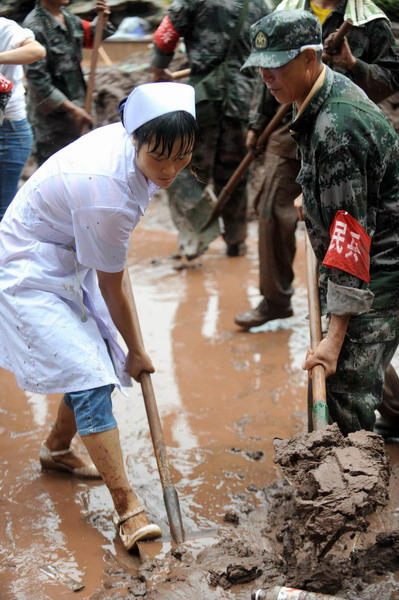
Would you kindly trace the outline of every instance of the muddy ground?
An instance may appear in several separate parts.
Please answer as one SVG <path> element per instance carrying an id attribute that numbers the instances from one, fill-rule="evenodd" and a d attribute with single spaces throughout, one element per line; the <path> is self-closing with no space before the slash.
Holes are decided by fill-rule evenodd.
<path id="1" fill-rule="evenodd" d="M 177 241 L 164 194 L 156 196 L 132 238 L 129 266 L 146 347 L 157 368 L 153 381 L 188 540 L 178 548 L 171 541 L 140 387 L 136 383 L 126 396 L 116 392 L 114 404 L 130 479 L 152 519 L 161 525 L 164 535 L 162 542 L 140 545 L 140 554 L 126 553 L 112 526 L 110 496 L 103 484 L 82 482 L 63 474 L 41 472 L 37 457 L 40 445 L 55 418 L 59 395 L 38 396 L 18 390 L 12 375 L 0 371 L 1 451 L 0 600 L 40 600 L 57 599 L 116 600 L 140 598 L 147 600 L 249 600 L 253 588 L 289 585 L 337 595 L 350 600 L 399 599 L 399 507 L 399 446 L 385 446 L 391 468 L 388 503 L 378 502 L 361 526 L 357 524 L 326 549 L 327 536 L 321 531 L 313 537 L 295 498 L 294 490 L 274 460 L 273 438 L 287 438 L 306 431 L 306 377 L 300 367 L 308 345 L 308 337 L 303 228 L 297 228 L 298 250 L 295 265 L 294 317 L 244 332 L 234 325 L 235 314 L 258 302 L 256 222 L 251 221 L 246 257 L 226 258 L 223 240 L 215 240 L 206 254 L 188 265 L 174 257 Z M 104 114 L 98 118 L 108 121 L 131 84 L 124 69 L 104 70 L 97 89 L 103 93 Z M 40 569 L 50 565 L 58 575 L 72 578 L 86 587 L 72 593 L 64 581 L 52 579 Z M 140 70 L 140 82 L 149 80 Z"/>
<path id="2" fill-rule="evenodd" d="M 141 555 L 127 555 L 115 533 L 110 517 L 112 504 L 104 484 L 78 481 L 64 474 L 41 473 L 36 454 L 54 419 L 59 396 L 37 396 L 18 390 L 12 376 L 2 371 L 0 391 L 1 422 L 0 447 L 2 460 L 0 596 L 2 600 L 63 599 L 118 600 L 124 598 L 168 599 L 249 599 L 252 588 L 284 584 L 337 594 L 348 599 L 399 598 L 396 570 L 399 566 L 398 499 L 398 447 L 386 446 L 392 467 L 389 504 L 372 514 L 367 531 L 348 532 L 320 559 L 326 538 L 315 543 L 307 534 L 306 522 L 299 517 L 292 489 L 274 462 L 273 438 L 302 433 L 306 428 L 306 378 L 300 367 L 308 342 L 302 229 L 298 230 L 294 308 L 296 316 L 243 333 L 233 323 L 234 314 L 257 300 L 257 257 L 255 224 L 251 222 L 248 255 L 227 259 L 223 241 L 216 240 L 205 255 L 191 265 L 197 268 L 179 269 L 182 263 L 170 257 L 176 249 L 176 236 L 170 224 L 165 200 L 157 197 L 133 236 L 129 264 L 145 342 L 158 370 L 153 379 L 174 479 L 179 496 L 188 541 L 178 548 L 172 546 L 140 388 L 136 384 L 126 398 L 117 392 L 114 401 L 130 478 L 152 518 L 162 526 L 165 542 L 141 545 Z M 44 565 L 53 565 L 59 572 L 83 583 L 86 588 L 75 593 L 39 570 Z"/>

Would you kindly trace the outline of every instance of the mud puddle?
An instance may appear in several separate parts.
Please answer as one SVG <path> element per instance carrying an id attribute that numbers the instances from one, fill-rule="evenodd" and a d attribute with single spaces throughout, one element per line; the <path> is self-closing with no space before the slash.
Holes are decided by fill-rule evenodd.
<path id="1" fill-rule="evenodd" d="M 155 199 L 141 225 L 133 235 L 130 256 L 130 272 L 146 347 L 157 369 L 153 382 L 188 541 L 177 549 L 168 539 L 169 531 L 140 388 L 136 384 L 127 397 L 116 393 L 114 404 L 129 476 L 150 517 L 161 525 L 166 541 L 144 549 L 142 557 L 125 553 L 111 522 L 112 503 L 104 484 L 80 482 L 63 474 L 41 474 L 37 457 L 40 443 L 54 420 L 59 396 L 29 395 L 18 389 L 11 374 L 0 372 L 1 450 L 0 600 L 62 599 L 117 600 L 124 598 L 216 600 L 221 599 L 249 600 L 253 588 L 286 584 L 340 595 L 351 600 L 399 598 L 396 575 L 398 550 L 398 451 L 389 445 L 392 469 L 389 504 L 371 516 L 367 532 L 346 532 L 325 557 L 319 561 L 316 547 L 306 536 L 306 524 L 298 515 L 291 490 L 274 461 L 273 437 L 287 438 L 306 429 L 306 378 L 300 367 L 308 342 L 303 236 L 299 229 L 293 317 L 243 333 L 234 324 L 234 315 L 258 301 L 256 225 L 251 223 L 248 255 L 240 258 L 226 258 L 224 243 L 217 239 L 195 269 L 176 269 L 176 239 L 164 199 Z M 39 569 L 50 564 L 60 573 L 84 584 L 85 588 L 74 593 L 63 582 L 53 580 Z"/>

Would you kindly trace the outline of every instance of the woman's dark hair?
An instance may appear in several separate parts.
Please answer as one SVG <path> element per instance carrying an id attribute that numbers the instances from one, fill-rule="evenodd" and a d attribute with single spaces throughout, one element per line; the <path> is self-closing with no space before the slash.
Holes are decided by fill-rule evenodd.
<path id="1" fill-rule="evenodd" d="M 198 130 L 196 122 L 193 116 L 189 113 L 185 111 L 174 111 L 151 120 L 141 126 L 133 132 L 138 144 L 138 151 L 144 143 L 152 144 L 148 149 L 150 153 L 156 151 L 163 155 L 170 157 L 176 140 L 180 139 L 181 145 L 176 155 L 184 154 L 192 150 Z"/>

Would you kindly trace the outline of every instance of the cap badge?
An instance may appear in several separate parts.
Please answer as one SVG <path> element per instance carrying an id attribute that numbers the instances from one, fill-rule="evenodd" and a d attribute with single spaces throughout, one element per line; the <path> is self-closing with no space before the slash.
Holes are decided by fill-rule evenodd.
<path id="1" fill-rule="evenodd" d="M 266 49 L 268 45 L 268 40 L 265 34 L 261 31 L 256 35 L 255 42 L 255 48 L 258 49 Z"/>

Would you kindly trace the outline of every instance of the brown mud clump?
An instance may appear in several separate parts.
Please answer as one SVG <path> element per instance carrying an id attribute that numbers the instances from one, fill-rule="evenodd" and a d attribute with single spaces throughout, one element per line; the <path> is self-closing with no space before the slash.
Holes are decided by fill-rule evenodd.
<path id="1" fill-rule="evenodd" d="M 124 599 L 143 596 L 148 600 L 249 600 L 254 589 L 282 586 L 294 587 L 322 594 L 330 594 L 352 600 L 391 600 L 398 597 L 398 584 L 395 574 L 399 567 L 399 531 L 374 533 L 367 543 L 364 533 L 349 534 L 321 557 L 317 550 L 317 543 L 308 537 L 306 524 L 298 513 L 294 488 L 284 479 L 280 479 L 255 492 L 260 505 L 249 510 L 249 497 L 245 494 L 236 499 L 236 510 L 240 520 L 232 519 L 229 527 L 221 528 L 213 544 L 193 551 L 189 542 L 168 552 L 164 556 L 144 561 L 139 568 L 136 579 L 132 579 L 129 584 L 129 594 Z M 101 595 L 92 600 L 113 600 L 112 596 Z"/>
<path id="2" fill-rule="evenodd" d="M 278 438 L 274 440 L 275 456 L 274 461 L 280 465 L 286 478 L 296 490 L 296 501 L 298 513 L 306 525 L 307 536 L 315 543 L 325 543 L 324 551 L 328 550 L 344 532 L 365 530 L 367 526 L 366 516 L 374 512 L 378 506 L 385 506 L 388 500 L 388 489 L 390 474 L 389 460 L 385 452 L 383 438 L 376 434 L 363 430 L 351 433 L 345 438 L 341 433 L 336 423 L 323 429 L 308 433 L 297 434 L 286 440 Z"/>

